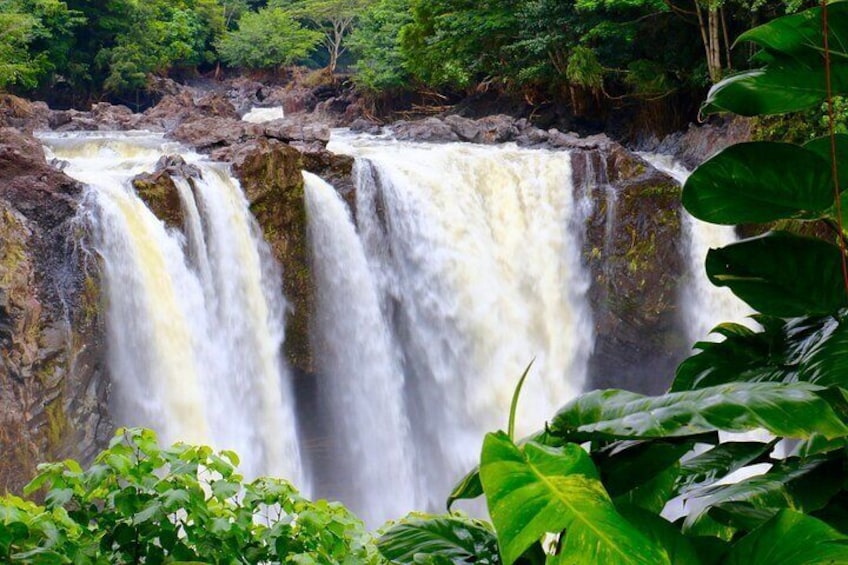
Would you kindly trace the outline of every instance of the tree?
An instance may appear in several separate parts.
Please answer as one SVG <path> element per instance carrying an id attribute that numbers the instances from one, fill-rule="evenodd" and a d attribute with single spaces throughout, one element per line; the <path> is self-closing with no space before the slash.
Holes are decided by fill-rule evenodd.
<path id="1" fill-rule="evenodd" d="M 373 0 L 272 0 L 270 5 L 285 8 L 296 18 L 310 21 L 323 35 L 323 43 L 327 50 L 329 58 L 327 67 L 332 73 L 336 69 L 339 59 L 346 50 L 345 39 L 352 29 L 356 20 L 365 10 Z"/>
<path id="2" fill-rule="evenodd" d="M 260 69 L 266 69 L 283 67 L 305 59 L 314 50 L 321 38 L 321 34 L 314 30 L 306 29 L 299 24 L 288 11 L 280 8 L 268 7 L 255 12 L 247 12 L 238 20 L 238 30 L 226 32 L 217 45 L 222 59 L 231 65 Z"/>
<path id="3" fill-rule="evenodd" d="M 353 79 L 358 89 L 373 95 L 392 92 L 407 87 L 410 78 L 400 46 L 400 31 L 403 26 L 411 22 L 410 0 L 377 0 L 360 18 L 359 23 L 350 35 L 348 41 L 351 51 L 356 56 L 356 62 L 353 67 L 354 75 Z"/>

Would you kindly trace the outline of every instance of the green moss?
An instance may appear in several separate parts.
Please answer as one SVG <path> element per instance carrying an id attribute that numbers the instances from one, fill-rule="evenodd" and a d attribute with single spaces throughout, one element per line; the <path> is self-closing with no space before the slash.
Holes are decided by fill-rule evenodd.
<path id="1" fill-rule="evenodd" d="M 61 445 L 63 437 L 65 437 L 68 426 L 67 418 L 65 414 L 61 396 L 60 396 L 45 407 L 45 411 L 47 419 L 47 436 L 48 444 L 51 449 L 57 448 Z"/>

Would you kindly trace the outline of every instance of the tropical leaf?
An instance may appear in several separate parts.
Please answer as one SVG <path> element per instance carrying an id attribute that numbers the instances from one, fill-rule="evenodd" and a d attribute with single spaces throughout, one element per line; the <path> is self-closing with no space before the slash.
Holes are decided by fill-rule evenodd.
<path id="1" fill-rule="evenodd" d="M 734 529 L 752 529 L 770 518 L 782 508 L 789 507 L 807 512 L 819 510 L 827 506 L 828 502 L 841 490 L 843 482 L 842 473 L 843 457 L 821 456 L 807 460 L 793 458 L 777 462 L 765 473 L 730 484 L 708 486 L 690 491 L 686 496 L 687 504 L 692 508 L 684 524 L 684 529 L 697 533 L 705 533 L 699 527 L 709 513 L 709 520 L 715 520 Z"/>
<path id="2" fill-rule="evenodd" d="M 683 190 L 683 206 L 696 218 L 718 224 L 758 223 L 787 218 L 818 218 L 833 202 L 832 176 L 826 162 L 818 154 L 793 144 L 770 142 L 751 142 L 733 145 L 718 153 L 698 167 L 686 180 Z"/>
<path id="3" fill-rule="evenodd" d="M 760 442 L 725 442 L 683 462 L 676 487 L 678 493 L 685 493 L 699 487 L 709 484 L 743 467 L 757 462 L 763 456 L 767 454 L 773 449 L 775 442 L 764 443 Z"/>
<path id="4" fill-rule="evenodd" d="M 836 162 L 838 166 L 838 177 L 842 186 L 840 188 L 844 190 L 844 188 L 848 182 L 848 134 L 835 134 L 834 138 L 835 142 Z M 829 164 L 832 160 L 832 149 L 830 136 L 824 136 L 811 140 L 804 144 L 804 148 L 817 154 Z M 843 201 L 845 197 L 843 194 Z"/>
<path id="5" fill-rule="evenodd" d="M 483 565 L 496 565 L 501 563 L 495 534 L 481 522 L 457 516 L 410 516 L 389 528 L 377 541 L 377 548 L 383 556 L 392 563 L 405 564 L 421 563 L 421 556 L 437 556 L 447 563 L 464 564 L 473 562 Z"/>
<path id="6" fill-rule="evenodd" d="M 848 537 L 821 521 L 789 509 L 781 511 L 773 518 L 738 541 L 727 555 L 725 563 L 729 565 L 808 565 L 848 563 Z"/>
<path id="7" fill-rule="evenodd" d="M 730 111 L 747 116 L 785 113 L 815 107 L 827 96 L 825 73 L 822 63 L 823 40 L 820 8 L 815 8 L 793 15 L 779 18 L 744 33 L 737 39 L 737 43 L 749 41 L 757 43 L 763 50 L 754 58 L 767 66 L 730 76 L 712 87 L 702 108 L 703 112 Z M 848 55 L 845 48 L 848 44 L 848 9 L 845 2 L 834 2 L 829 5 L 829 43 L 831 54 L 832 94 L 839 95 L 848 93 Z"/>
<path id="8" fill-rule="evenodd" d="M 766 381 L 782 382 L 788 379 L 791 369 L 786 366 L 786 353 L 785 336 L 782 330 L 782 326 L 776 329 L 769 327 L 762 332 L 756 332 L 742 326 L 738 326 L 738 331 L 724 333 L 725 339 L 720 342 L 697 342 L 694 347 L 702 350 L 683 361 L 678 367 L 670 391 L 675 392 L 708 387 L 735 381 L 753 382 Z"/>
<path id="9" fill-rule="evenodd" d="M 768 315 L 783 317 L 823 314 L 834 314 L 841 308 L 848 305 L 848 295 L 842 278 L 841 253 L 838 247 L 818 239 L 803 237 L 783 232 L 774 232 L 736 243 L 717 249 L 711 249 L 706 258 L 706 269 L 710 281 L 717 286 L 726 286 L 735 294 L 754 308 Z"/>
<path id="10" fill-rule="evenodd" d="M 698 565 L 702 562 L 699 556 L 688 537 L 684 536 L 679 529 L 655 513 L 646 510 L 639 506 L 626 505 L 616 505 L 620 513 L 641 532 L 652 541 L 664 548 L 672 565 Z"/>
<path id="11" fill-rule="evenodd" d="M 584 441 L 594 439 L 642 439 L 654 437 L 678 437 L 705 433 L 715 430 L 741 432 L 763 427 L 779 437 L 805 438 L 817 433 L 830 437 L 840 437 L 848 434 L 848 428 L 842 418 L 846 412 L 846 400 L 840 393 L 807 383 L 730 383 L 697 390 L 671 393 L 655 398 L 615 389 L 589 392 L 570 402 L 555 417 L 551 425 L 552 433 L 570 441 Z"/>
<path id="12" fill-rule="evenodd" d="M 571 444 L 555 449 L 531 441 L 520 449 L 502 432 L 485 436 L 481 459 L 480 474 L 490 513 L 497 532 L 504 564 L 510 565 L 547 533 L 561 533 L 558 552 L 547 561 L 552 565 L 564 563 L 660 564 L 669 562 L 665 551 L 649 541 L 618 513 L 598 478 L 596 470 L 587 453 L 579 446 Z"/>
<path id="13" fill-rule="evenodd" d="M 476 467 L 462 478 L 458 484 L 453 489 L 449 495 L 446 502 L 447 510 L 450 511 L 451 507 L 455 501 L 463 499 L 473 499 L 483 495 L 483 490 L 480 480 L 478 467 Z"/>

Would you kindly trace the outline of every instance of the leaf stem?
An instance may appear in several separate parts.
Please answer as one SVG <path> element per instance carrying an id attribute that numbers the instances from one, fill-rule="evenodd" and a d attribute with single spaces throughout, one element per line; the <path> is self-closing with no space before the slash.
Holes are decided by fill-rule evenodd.
<path id="1" fill-rule="evenodd" d="M 514 435 L 515 419 L 518 401 L 523 385 L 535 360 L 535 357 L 527 366 L 520 378 L 512 397 L 509 416 L 508 427 L 508 435 L 511 441 L 515 441 Z"/>

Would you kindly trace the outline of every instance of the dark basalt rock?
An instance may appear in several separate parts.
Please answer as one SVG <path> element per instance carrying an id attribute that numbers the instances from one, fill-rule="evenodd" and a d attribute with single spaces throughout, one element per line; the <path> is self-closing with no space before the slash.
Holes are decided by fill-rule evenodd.
<path id="1" fill-rule="evenodd" d="M 584 257 L 592 278 L 589 296 L 594 311 L 596 330 L 596 347 L 590 362 L 590 388 L 614 387 L 655 394 L 666 390 L 677 365 L 686 355 L 689 348 L 678 312 L 678 300 L 686 269 L 681 231 L 680 188 L 676 182 L 618 144 L 611 142 L 597 149 L 573 152 L 572 157 L 576 192 L 575 199 L 588 198 L 591 203 L 591 211 L 586 219 L 586 235 L 583 244 Z"/>

